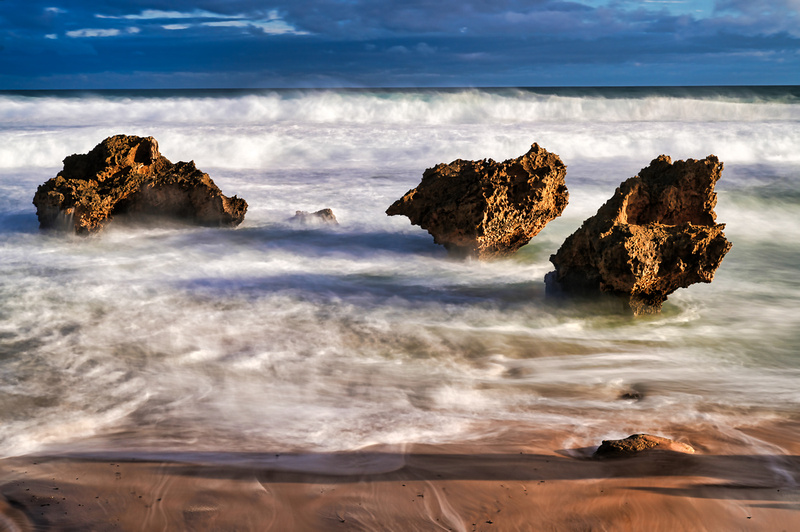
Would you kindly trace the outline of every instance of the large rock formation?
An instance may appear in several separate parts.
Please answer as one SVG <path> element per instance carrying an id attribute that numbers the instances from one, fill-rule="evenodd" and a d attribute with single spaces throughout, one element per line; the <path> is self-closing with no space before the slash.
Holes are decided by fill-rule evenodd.
<path id="1" fill-rule="evenodd" d="M 622 297 L 636 314 L 658 312 L 669 293 L 697 282 L 711 282 L 715 272 L 731 245 L 723 235 L 724 224 L 715 223 L 716 194 L 713 189 L 721 174 L 724 164 L 712 155 L 703 160 L 690 159 L 673 163 L 668 156 L 661 155 L 634 177 L 623 182 L 610 199 L 570 237 L 550 259 L 557 269 L 546 277 L 549 292 L 561 290 L 576 293 L 608 292 Z"/>
<path id="2" fill-rule="evenodd" d="M 64 168 L 58 175 L 39 186 L 33 200 L 41 228 L 61 228 L 85 234 L 99 230 L 112 218 L 124 215 L 133 218 L 169 217 L 207 226 L 236 226 L 242 222 L 248 205 L 242 198 L 224 196 L 208 175 L 197 169 L 193 161 L 172 163 L 159 153 L 157 141 L 151 137 L 144 138 L 133 136 L 118 135 L 106 139 L 87 154 L 75 154 L 64 159 Z"/>
<path id="3" fill-rule="evenodd" d="M 387 215 L 405 215 L 415 224 L 427 230 L 438 244 L 444 245 L 451 254 L 459 256 L 475 256 L 483 259 L 511 254 L 530 241 L 547 223 L 561 214 L 568 202 L 568 194 L 565 182 L 566 167 L 558 156 L 549 152 L 534 143 L 526 155 L 499 163 L 492 160 L 471 161 L 457 160 L 449 164 L 440 164 L 425 171 L 421 183 L 387 209 Z"/>

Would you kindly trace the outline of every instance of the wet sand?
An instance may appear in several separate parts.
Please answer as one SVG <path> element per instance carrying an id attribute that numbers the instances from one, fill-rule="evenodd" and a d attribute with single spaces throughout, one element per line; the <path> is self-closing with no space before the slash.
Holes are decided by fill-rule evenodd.
<path id="1" fill-rule="evenodd" d="M 800 424 L 783 422 L 765 428 L 742 430 L 743 439 L 733 440 L 708 431 L 683 430 L 698 453 L 692 455 L 666 451 L 651 451 L 632 458 L 591 460 L 592 447 L 561 449 L 553 445 L 566 436 L 515 428 L 490 438 L 453 445 L 413 445 L 371 448 L 347 453 L 260 452 L 158 452 L 134 450 L 21 456 L 0 461 L 0 530 L 268 530 L 291 531 L 350 530 L 451 530 L 470 531 L 527 530 L 668 531 L 799 530 L 800 526 Z M 747 453 L 744 443 L 750 436 L 782 450 L 771 454 Z"/>

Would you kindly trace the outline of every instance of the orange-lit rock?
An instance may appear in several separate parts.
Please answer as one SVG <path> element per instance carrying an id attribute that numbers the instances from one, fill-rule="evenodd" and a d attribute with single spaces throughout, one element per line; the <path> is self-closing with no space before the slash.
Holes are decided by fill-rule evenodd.
<path id="1" fill-rule="evenodd" d="M 421 183 L 390 206 L 386 212 L 390 215 L 404 215 L 431 234 L 437 244 L 444 245 L 453 256 L 473 256 L 483 259 L 512 254 L 538 234 L 547 223 L 561 214 L 568 202 L 568 192 L 565 183 L 566 167 L 558 156 L 548 152 L 536 143 L 524 156 L 498 163 L 490 159 L 475 161 L 456 160 L 449 164 L 440 164 L 425 171 Z"/>
<path id="2" fill-rule="evenodd" d="M 645 434 L 635 434 L 620 440 L 603 440 L 601 444 L 594 454 L 594 457 L 600 458 L 627 457 L 635 455 L 645 451 L 658 450 L 678 452 L 688 454 L 694 454 L 695 450 L 690 445 L 662 437 Z"/>
<path id="3" fill-rule="evenodd" d="M 587 294 L 606 292 L 622 297 L 635 314 L 658 312 L 669 294 L 680 288 L 699 282 L 710 283 L 723 258 L 731 247 L 723 232 L 724 224 L 717 224 L 713 209 L 716 204 L 715 184 L 720 178 L 723 164 L 713 155 L 701 160 L 677 161 L 673 164 L 668 156 L 662 155 L 653 161 L 636 176 L 624 181 L 609 200 L 571 236 L 550 259 L 556 269 L 547 276 L 548 291 Z"/>
<path id="4" fill-rule="evenodd" d="M 106 139 L 88 153 L 68 156 L 64 161 L 64 169 L 56 176 L 39 187 L 33 199 L 41 227 L 67 229 L 79 234 L 86 234 L 98 231 L 113 218 L 124 216 L 130 219 L 145 218 L 151 220 L 161 218 L 179 219 L 194 224 L 210 226 L 235 226 L 241 223 L 248 207 L 245 200 L 235 197 L 225 197 L 207 174 L 198 170 L 193 162 L 172 163 L 159 153 L 158 144 L 154 138 L 118 135 Z"/>

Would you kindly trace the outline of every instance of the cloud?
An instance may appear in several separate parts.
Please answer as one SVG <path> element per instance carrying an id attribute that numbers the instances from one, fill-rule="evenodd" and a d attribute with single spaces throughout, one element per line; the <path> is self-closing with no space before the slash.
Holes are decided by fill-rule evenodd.
<path id="1" fill-rule="evenodd" d="M 204 10 L 196 9 L 190 12 L 172 11 L 153 9 L 142 10 L 139 14 L 115 15 L 94 14 L 96 18 L 107 19 L 144 20 L 157 20 L 166 19 L 170 20 L 181 19 L 191 19 L 214 18 L 221 19 L 244 18 L 244 15 L 224 15 Z"/>
<path id="2" fill-rule="evenodd" d="M 306 35 L 309 33 L 301 31 L 282 20 L 278 19 L 270 19 L 266 20 L 230 20 L 210 22 L 205 22 L 200 25 L 210 27 L 237 28 L 251 28 L 259 30 L 266 34 L 278 35 L 283 34 Z"/>
<path id="3" fill-rule="evenodd" d="M 135 34 L 141 31 L 138 27 L 130 27 L 123 30 L 114 28 L 108 29 L 102 29 L 90 28 L 68 31 L 66 32 L 66 36 L 73 38 L 93 38 L 114 37 L 125 34 Z"/>
<path id="4" fill-rule="evenodd" d="M 121 31 L 118 29 L 82 29 L 78 30 L 66 31 L 66 36 L 74 38 L 82 38 L 89 37 L 87 38 L 100 37 L 111 37 L 120 35 Z"/>
<path id="5" fill-rule="evenodd" d="M 437 49 L 433 47 L 424 42 L 421 42 L 416 45 L 414 49 L 421 54 L 428 55 L 436 53 Z"/>
<path id="6" fill-rule="evenodd" d="M 719 23 L 723 24 L 749 35 L 760 34 L 770 34 L 784 32 L 800 37 L 800 0 L 718 0 L 715 7 L 715 14 Z"/>
<path id="7" fill-rule="evenodd" d="M 734 84 L 744 82 L 743 72 L 762 83 L 800 84 L 800 0 L 438 0 L 271 0 L 265 10 L 263 0 L 122 0 L 104 4 L 87 0 L 0 0 L 4 8 L 0 18 L 0 78 L 54 80 L 56 74 L 78 80 L 96 74 L 101 85 L 111 62 L 121 84 L 133 71 L 168 85 L 169 72 L 190 70 L 198 74 L 197 80 L 213 80 L 216 73 L 225 83 L 254 85 L 305 83 L 315 79 L 337 80 L 344 85 L 484 84 L 490 85 L 595 82 L 650 84 L 663 82 L 691 84 L 716 74 L 715 83 Z"/>
<path id="8" fill-rule="evenodd" d="M 208 22 L 202 23 L 203 26 L 214 27 L 246 27 L 250 25 L 250 21 L 234 20 L 226 20 L 224 21 Z"/>
<path id="9" fill-rule="evenodd" d="M 104 14 L 94 14 L 95 18 L 111 20 L 134 20 L 142 22 L 157 21 L 161 28 L 172 31 L 189 29 L 195 27 L 254 29 L 266 34 L 275 35 L 287 34 L 304 35 L 309 34 L 282 19 L 278 11 L 274 9 L 267 11 L 259 10 L 242 13 L 225 14 L 201 9 L 186 11 L 154 9 L 147 9 L 135 14 L 110 15 Z M 164 24 L 163 21 L 194 21 L 169 24 Z"/>

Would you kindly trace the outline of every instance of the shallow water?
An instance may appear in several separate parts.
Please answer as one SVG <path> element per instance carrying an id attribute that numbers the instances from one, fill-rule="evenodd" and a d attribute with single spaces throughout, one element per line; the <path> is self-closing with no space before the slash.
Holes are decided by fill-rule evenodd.
<path id="1" fill-rule="evenodd" d="M 669 433 L 673 426 L 704 426 L 740 439 L 739 427 L 796 416 L 800 402 L 798 345 L 800 341 L 800 107 L 797 91 L 669 91 L 597 93 L 575 89 L 561 93 L 528 91 L 325 91 L 0 95 L 0 367 L 0 456 L 84 446 L 107 450 L 123 445 L 140 449 L 247 450 L 270 448 L 324 451 L 355 449 L 377 443 L 452 442 L 481 438 L 519 423 L 562 430 L 584 445 L 635 431 Z M 661 315 L 634 319 L 602 304 L 557 304 L 544 298 L 543 276 L 552 269 L 548 255 L 613 193 L 615 187 L 663 152 L 677 159 L 717 154 L 725 163 L 716 212 L 733 246 L 711 285 L 696 285 L 671 295 Z M 154 135 L 169 160 L 194 160 L 228 194 L 243 197 L 251 204 L 244 223 L 236 229 L 126 227 L 120 223 L 90 238 L 40 233 L 31 200 L 37 186 L 57 173 L 66 154 L 87 152 L 105 137 L 117 133 Z M 418 182 L 425 168 L 458 158 L 507 158 L 522 155 L 533 141 L 560 155 L 568 167 L 569 207 L 514 258 L 486 263 L 451 261 L 426 232 L 383 210 Z M 335 227 L 301 227 L 287 221 L 296 211 L 332 207 L 341 225 Z"/>

